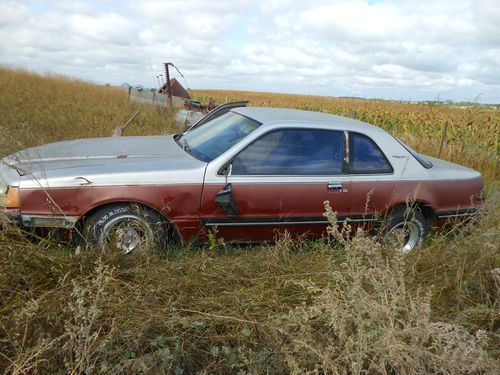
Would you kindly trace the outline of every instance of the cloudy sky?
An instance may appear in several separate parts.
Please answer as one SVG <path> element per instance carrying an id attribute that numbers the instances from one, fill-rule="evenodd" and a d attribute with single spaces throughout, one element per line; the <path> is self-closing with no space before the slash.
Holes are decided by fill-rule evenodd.
<path id="1" fill-rule="evenodd" d="M 43 72 L 50 71 L 100 83 L 120 84 L 124 82 L 153 87 L 164 62 L 171 61 L 183 72 L 190 88 L 232 89 L 372 98 L 426 100 L 445 99 L 500 103 L 500 0 L 360 0 L 299 1 L 287 0 L 182 0 L 142 1 L 134 0 L 46 1 L 0 0 L 0 64 Z"/>

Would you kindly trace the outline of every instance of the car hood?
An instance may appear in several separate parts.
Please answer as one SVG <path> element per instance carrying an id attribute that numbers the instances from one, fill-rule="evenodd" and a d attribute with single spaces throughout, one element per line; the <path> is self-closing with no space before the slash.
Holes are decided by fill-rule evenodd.
<path id="1" fill-rule="evenodd" d="M 98 164 L 107 159 L 128 158 L 181 158 L 187 155 L 175 142 L 172 136 L 151 136 L 149 137 L 117 137 L 85 139 L 57 142 L 22 150 L 4 159 L 5 163 L 14 167 L 22 174 L 35 172 L 42 164 L 45 170 Z"/>
<path id="2" fill-rule="evenodd" d="M 21 178 L 21 185 L 30 185 L 65 186 L 77 184 L 111 185 L 120 184 L 163 183 L 172 180 L 172 175 L 184 176 L 198 170 L 203 170 L 206 164 L 194 158 L 178 146 L 172 136 L 148 136 L 146 137 L 117 137 L 74 140 L 52 143 L 23 150 L 4 158 L 3 163 L 17 170 Z"/>

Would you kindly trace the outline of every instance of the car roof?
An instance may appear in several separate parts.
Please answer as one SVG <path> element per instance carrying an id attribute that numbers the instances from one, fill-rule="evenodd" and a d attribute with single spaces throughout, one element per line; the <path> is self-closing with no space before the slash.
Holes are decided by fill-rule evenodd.
<path id="1" fill-rule="evenodd" d="M 310 111 L 293 109 L 262 107 L 239 107 L 231 110 L 231 111 L 253 119 L 259 122 L 263 125 L 267 125 L 285 122 L 288 123 L 312 123 L 330 124 L 338 129 L 349 130 L 364 130 L 385 132 L 384 130 L 376 126 L 351 118 L 325 113 Z"/>

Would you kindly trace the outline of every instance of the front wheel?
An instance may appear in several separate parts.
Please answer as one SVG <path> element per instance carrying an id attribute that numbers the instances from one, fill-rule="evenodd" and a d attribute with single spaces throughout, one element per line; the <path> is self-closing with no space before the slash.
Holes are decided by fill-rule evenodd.
<path id="1" fill-rule="evenodd" d="M 429 230 L 429 224 L 421 212 L 416 208 L 398 208 L 391 213 L 386 227 L 384 231 L 384 243 L 397 248 L 401 250 L 401 252 L 406 253 L 416 248 L 421 245 L 428 234 Z"/>
<path id="2" fill-rule="evenodd" d="M 85 221 L 83 231 L 83 236 L 88 246 L 106 248 L 118 251 L 125 254 L 138 253 L 143 253 L 155 246 L 159 248 L 164 248 L 168 240 L 168 228 L 164 219 L 156 212 L 151 209 L 137 205 L 124 203 L 103 207 L 97 210 Z"/>

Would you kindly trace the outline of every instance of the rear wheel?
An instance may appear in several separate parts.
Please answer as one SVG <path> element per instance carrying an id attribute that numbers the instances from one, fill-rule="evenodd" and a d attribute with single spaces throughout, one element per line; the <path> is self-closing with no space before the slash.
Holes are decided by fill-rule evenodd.
<path id="1" fill-rule="evenodd" d="M 168 226 L 163 217 L 151 209 L 139 205 L 122 203 L 103 207 L 97 210 L 85 221 L 83 231 L 83 236 L 88 246 L 97 247 L 104 249 L 116 250 L 125 254 L 148 252 L 152 247 L 165 248 L 169 238 Z"/>
<path id="2" fill-rule="evenodd" d="M 404 253 L 414 249 L 421 245 L 428 234 L 429 230 L 429 223 L 418 208 L 408 208 L 402 207 L 394 210 L 390 215 L 384 234 L 384 243 L 398 248 Z"/>

